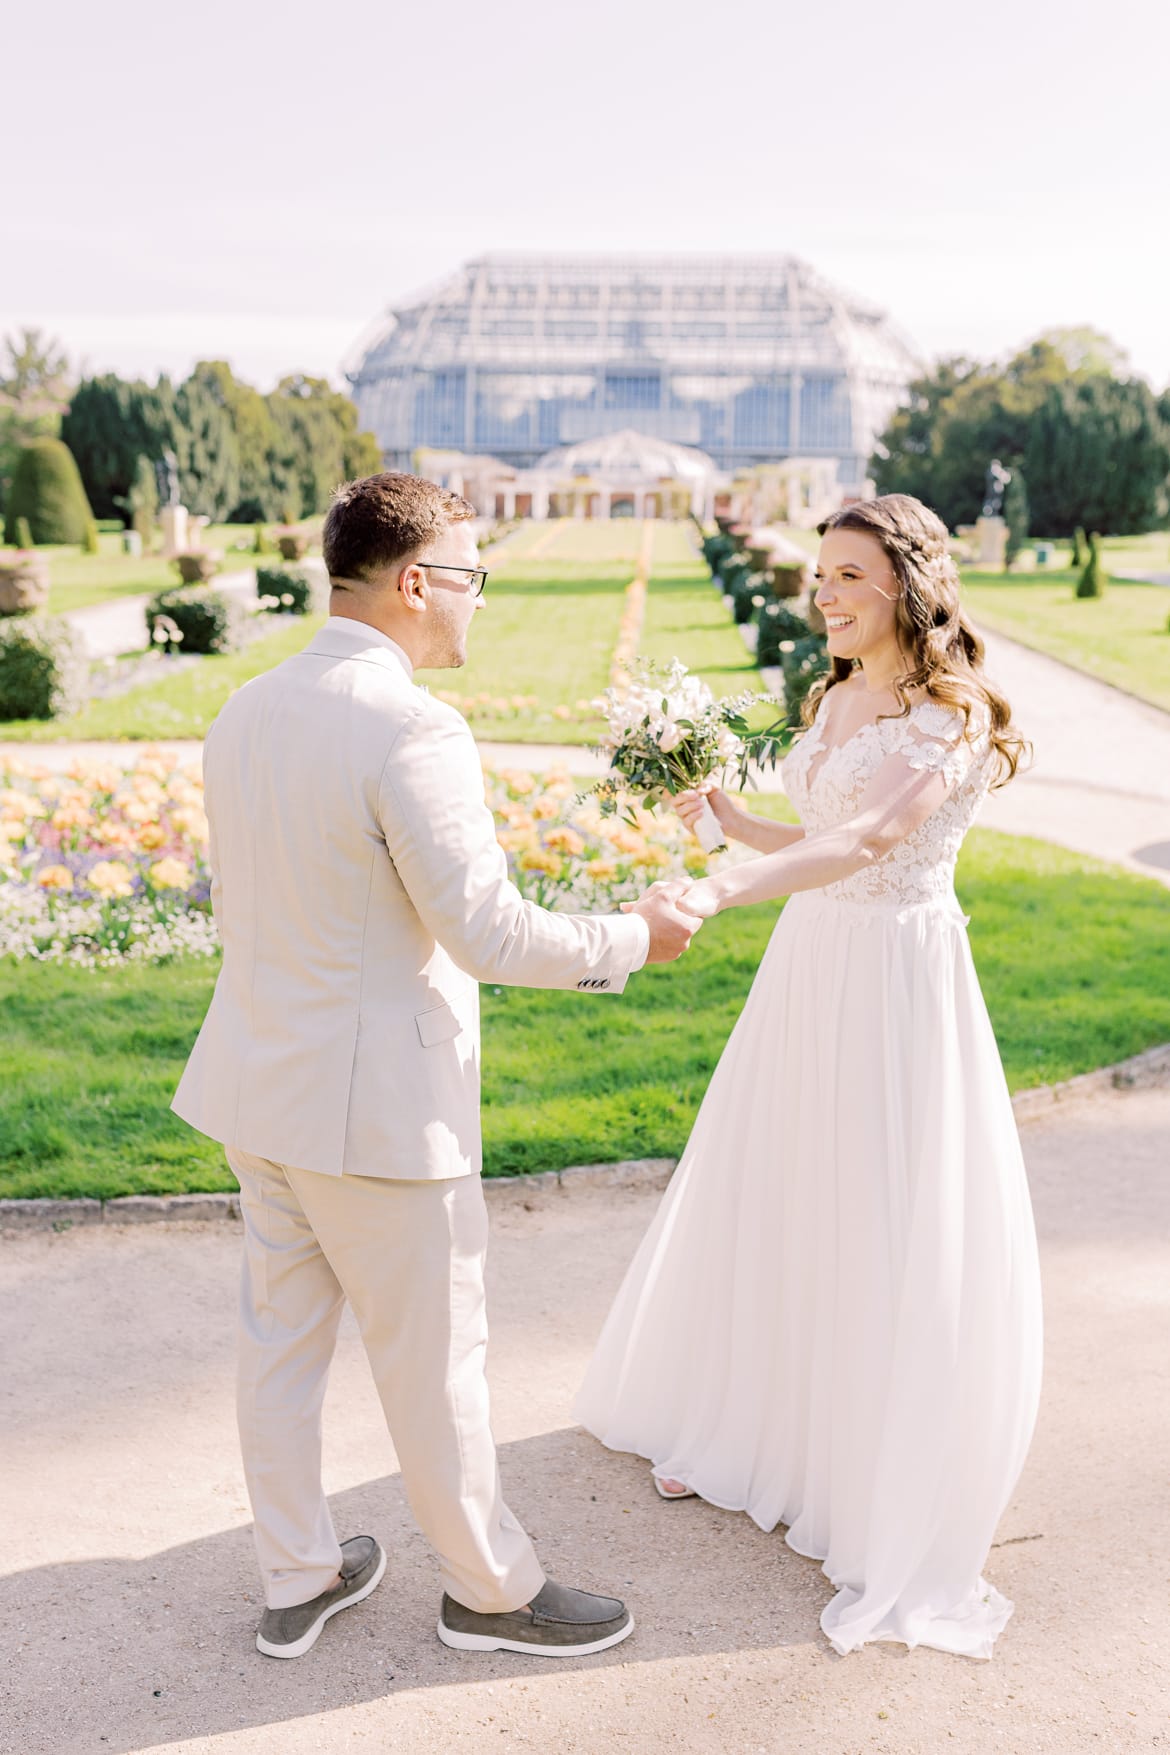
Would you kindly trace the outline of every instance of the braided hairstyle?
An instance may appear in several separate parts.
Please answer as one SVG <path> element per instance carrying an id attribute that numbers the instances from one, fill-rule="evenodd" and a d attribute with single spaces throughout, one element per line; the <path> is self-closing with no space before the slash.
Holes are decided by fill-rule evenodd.
<path id="1" fill-rule="evenodd" d="M 989 683 L 983 670 L 984 644 L 960 608 L 958 569 L 949 550 L 947 530 L 940 518 L 914 496 L 892 494 L 842 508 L 817 526 L 820 536 L 834 529 L 854 529 L 877 540 L 888 558 L 897 587 L 895 626 L 899 648 L 908 660 L 908 669 L 891 684 L 901 711 L 888 717 L 905 717 L 911 711 L 911 690 L 964 715 L 965 735 L 972 738 L 972 713 L 977 707 L 999 764 L 994 786 L 1001 786 L 1013 777 L 1029 747 L 1012 725 L 1009 702 Z M 807 694 L 802 711 L 805 724 L 810 726 L 827 691 L 853 674 L 853 660 L 833 657 L 827 674 Z"/>

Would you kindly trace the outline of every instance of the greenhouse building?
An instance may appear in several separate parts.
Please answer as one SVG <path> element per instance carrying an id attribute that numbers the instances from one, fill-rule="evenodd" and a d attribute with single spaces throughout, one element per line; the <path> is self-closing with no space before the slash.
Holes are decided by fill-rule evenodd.
<path id="1" fill-rule="evenodd" d="M 843 495 L 862 494 L 873 443 L 919 367 L 912 350 L 880 311 L 828 284 L 803 263 L 787 256 L 550 257 L 486 256 L 392 309 L 349 374 L 362 425 L 377 434 L 388 466 L 408 468 L 419 449 L 487 455 L 515 468 L 528 469 L 548 454 L 625 430 L 704 452 L 721 472 L 791 458 L 833 461 Z"/>

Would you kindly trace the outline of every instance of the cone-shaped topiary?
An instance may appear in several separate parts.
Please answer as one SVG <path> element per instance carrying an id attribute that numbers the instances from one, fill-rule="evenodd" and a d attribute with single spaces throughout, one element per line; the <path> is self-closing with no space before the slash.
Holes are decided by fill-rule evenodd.
<path id="1" fill-rule="evenodd" d="M 23 550 L 31 549 L 34 545 L 31 531 L 27 517 L 21 516 L 15 519 L 15 529 L 9 532 L 8 540 L 17 548 Z"/>
<path id="2" fill-rule="evenodd" d="M 1076 570 L 1084 567 L 1087 560 L 1087 548 L 1084 530 L 1078 526 L 1074 531 L 1072 551 L 1069 564 L 1071 569 Z"/>
<path id="3" fill-rule="evenodd" d="M 1076 597 L 1081 598 L 1098 598 L 1102 596 L 1109 579 L 1102 562 L 1100 544 L 1101 540 L 1099 534 L 1093 533 L 1088 540 L 1088 559 L 1076 587 Z"/>
<path id="4" fill-rule="evenodd" d="M 86 521 L 85 531 L 82 544 L 83 552 L 88 555 L 97 555 L 100 551 L 98 531 L 95 520 L 91 518 Z"/>
<path id="5" fill-rule="evenodd" d="M 15 530 L 15 520 L 23 515 L 28 521 L 34 543 L 81 545 L 84 540 L 86 524 L 92 515 L 75 461 L 67 447 L 59 440 L 46 438 L 33 441 L 22 449 L 16 462 L 7 508 L 10 530 Z"/>

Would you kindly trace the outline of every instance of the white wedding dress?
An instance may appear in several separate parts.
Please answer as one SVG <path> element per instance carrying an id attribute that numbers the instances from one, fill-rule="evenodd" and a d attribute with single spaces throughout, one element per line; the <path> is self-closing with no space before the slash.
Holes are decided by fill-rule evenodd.
<path id="1" fill-rule="evenodd" d="M 820 1622 L 838 1653 L 881 1639 L 987 1658 L 1013 1606 L 979 1574 L 1021 1469 L 1034 1425 L 1041 1369 L 1041 1313 L 1035 1236 L 1022 1156 L 1003 1072 L 953 888 L 954 860 L 990 781 L 987 741 L 964 742 L 961 717 L 928 701 L 828 748 L 819 719 L 785 760 L 783 780 L 808 832 L 849 820 L 872 777 L 927 767 L 951 781 L 944 803 L 888 855 L 859 874 L 789 899 L 707 1092 L 682 1159 L 610 1312 L 576 1407 L 579 1419 L 609 1447 L 638 1453 L 715 1505 L 747 1512 L 765 1531 L 784 1524 L 790 1547 L 820 1561 L 836 1591 Z"/>

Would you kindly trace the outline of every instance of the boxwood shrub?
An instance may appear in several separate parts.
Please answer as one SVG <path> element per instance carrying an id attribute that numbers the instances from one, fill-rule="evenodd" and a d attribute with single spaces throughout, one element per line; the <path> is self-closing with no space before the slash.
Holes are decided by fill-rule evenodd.
<path id="1" fill-rule="evenodd" d="M 229 652 L 238 646 L 243 612 L 235 600 L 224 593 L 208 586 L 191 585 L 172 588 L 159 592 L 150 602 L 146 611 L 147 629 L 153 643 L 184 653 L 208 654 Z"/>
<path id="2" fill-rule="evenodd" d="M 78 710 L 87 698 L 89 667 L 81 638 L 64 618 L 28 615 L 0 620 L 0 720 L 51 719 L 65 716 Z"/>

